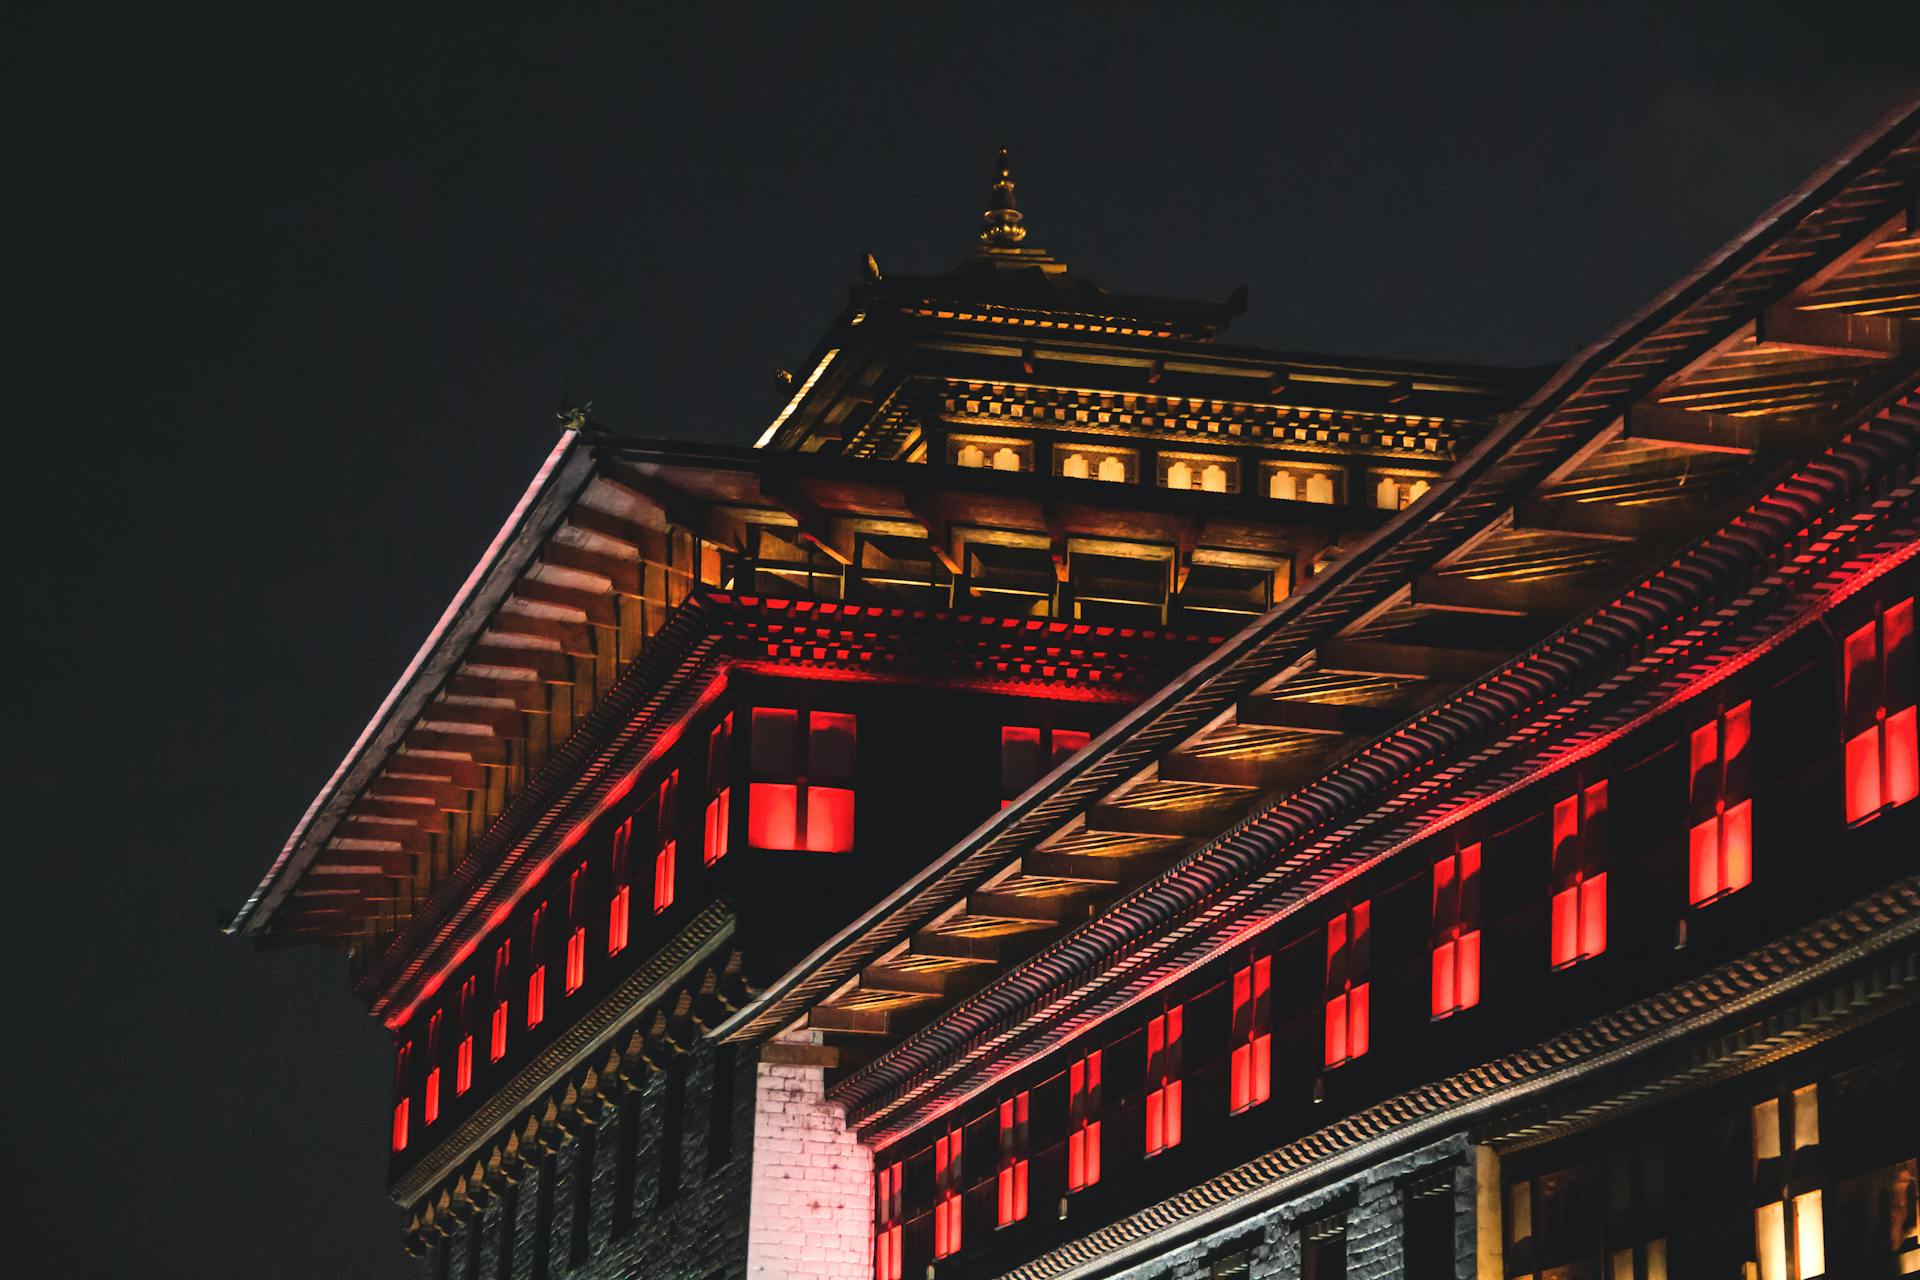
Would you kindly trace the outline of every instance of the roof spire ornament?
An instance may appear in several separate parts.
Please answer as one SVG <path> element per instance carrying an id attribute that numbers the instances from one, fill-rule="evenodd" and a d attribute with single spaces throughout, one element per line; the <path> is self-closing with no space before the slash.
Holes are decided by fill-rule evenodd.
<path id="1" fill-rule="evenodd" d="M 990 191 L 988 208 L 983 213 L 979 236 L 983 249 L 1015 249 L 1026 238 L 1027 230 L 1023 224 L 1024 219 L 1015 202 L 1015 184 L 1010 175 L 1009 151 L 1003 147 L 998 150 L 998 176 Z"/>

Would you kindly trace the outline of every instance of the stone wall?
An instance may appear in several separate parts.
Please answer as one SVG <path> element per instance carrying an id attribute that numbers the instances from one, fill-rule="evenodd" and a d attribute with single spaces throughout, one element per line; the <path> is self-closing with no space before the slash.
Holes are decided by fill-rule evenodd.
<path id="1" fill-rule="evenodd" d="M 748 1199 L 753 1157 L 757 1063 L 751 1053 L 734 1054 L 703 1043 L 684 1056 L 677 1067 L 654 1072 L 638 1090 L 604 1106 L 594 1121 L 592 1141 L 583 1144 L 582 1126 L 544 1157 L 524 1164 L 511 1191 L 494 1195 L 481 1212 L 428 1251 L 422 1273 L 433 1280 L 605 1280 L 641 1276 L 675 1280 L 737 1280 L 745 1271 Z M 666 1108 L 671 1070 L 685 1071 L 677 1148 L 680 1170 L 678 1192 L 664 1192 Z M 624 1223 L 616 1223 L 624 1124 L 633 1123 L 630 1210 Z M 581 1197 L 582 1145 L 591 1146 L 590 1194 Z M 510 1259 L 502 1262 L 503 1227 L 509 1206 L 513 1212 Z M 729 1125 L 730 1153 L 715 1143 L 714 1124 Z M 589 1214 L 582 1237 L 575 1233 L 576 1206 L 584 1203 Z M 716 1069 L 729 1075 L 733 1089 L 715 1094 Z M 542 1199 L 551 1204 L 550 1218 L 541 1223 Z M 551 1196 L 542 1196 L 542 1179 L 551 1179 Z M 537 1256 L 536 1244 L 546 1240 L 545 1259 Z M 585 1246 L 576 1262 L 575 1242 Z"/>

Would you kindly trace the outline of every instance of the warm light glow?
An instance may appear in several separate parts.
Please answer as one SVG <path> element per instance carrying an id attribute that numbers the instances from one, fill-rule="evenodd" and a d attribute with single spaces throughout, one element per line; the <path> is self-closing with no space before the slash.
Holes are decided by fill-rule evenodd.
<path id="1" fill-rule="evenodd" d="M 1365 1055 L 1370 1045 L 1370 903 L 1364 900 L 1328 921 L 1327 942 L 1325 1029 L 1325 1065 L 1332 1069 Z"/>
<path id="2" fill-rule="evenodd" d="M 808 812 L 805 849 L 815 852 L 842 853 L 851 851 L 854 846 L 854 793 L 851 789 L 814 786 L 807 789 Z"/>
<path id="3" fill-rule="evenodd" d="M 759 849 L 843 853 L 854 847 L 855 794 L 853 788 L 856 717 L 848 713 L 819 711 L 803 712 L 785 708 L 756 708 L 752 711 L 750 749 L 754 780 L 749 784 L 748 843 Z"/>
<path id="4" fill-rule="evenodd" d="M 630 885 L 621 884 L 616 890 L 610 903 L 609 914 L 608 956 L 616 955 L 625 949 L 630 939 Z"/>
<path id="5" fill-rule="evenodd" d="M 1605 827 L 1608 800 L 1607 783 L 1602 780 L 1558 801 L 1554 806 L 1552 835 L 1551 962 L 1556 969 L 1594 958 L 1605 951 L 1607 934 L 1606 912 Z"/>
<path id="6" fill-rule="evenodd" d="M 1263 956 L 1235 972 L 1232 982 L 1232 1046 L 1230 1058 L 1230 1112 L 1237 1113 L 1267 1101 L 1271 1094 L 1271 958 Z"/>
<path id="7" fill-rule="evenodd" d="M 962 1201 L 960 1193 L 963 1129 L 954 1129 L 939 1137 L 935 1144 L 935 1175 L 937 1199 L 935 1207 L 935 1258 L 945 1258 L 959 1251 L 962 1243 Z"/>
<path id="8" fill-rule="evenodd" d="M 658 851 L 655 856 L 653 892 L 653 910 L 655 914 L 661 914 L 671 907 L 675 899 L 675 867 L 677 855 L 677 843 L 669 839 Z"/>
<path id="9" fill-rule="evenodd" d="M 423 1089 L 423 1122 L 430 1126 L 437 1121 L 439 1114 L 439 1090 L 441 1070 L 436 1065 L 428 1072 Z"/>
<path id="10" fill-rule="evenodd" d="M 1788 1280 L 1785 1223 L 1785 1206 L 1778 1201 L 1760 1205 L 1755 1211 L 1756 1257 L 1760 1280 Z"/>
<path id="11" fill-rule="evenodd" d="M 585 930 L 583 926 L 574 929 L 567 939 L 564 993 L 570 995 L 581 988 L 584 982 L 585 948 Z"/>
<path id="12" fill-rule="evenodd" d="M 524 871 L 510 891 L 488 908 L 483 929 L 466 940 L 415 991 L 412 999 L 397 1011 L 383 1014 L 384 1023 L 394 1031 L 409 1022 L 421 1005 L 432 998 L 444 981 L 466 963 L 489 933 L 503 925 L 523 898 L 542 887 L 544 874 L 621 804 L 640 778 L 677 745 L 685 722 L 681 721 L 659 738 L 642 761 L 617 780 L 592 810 L 566 832 L 554 848 Z M 727 691 L 728 677 L 722 673 L 703 687 L 687 715 L 695 718 Z M 374 1012 L 379 1014 L 387 1007 L 384 995 L 375 1000 Z"/>
<path id="13" fill-rule="evenodd" d="M 1807 1085 L 1795 1091 L 1791 1097 L 1793 1124 L 1793 1146 L 1796 1151 L 1818 1145 L 1820 1141 L 1818 1110 L 1818 1085 Z"/>
<path id="14" fill-rule="evenodd" d="M 508 1001 L 502 998 L 495 1007 L 491 1019 L 490 1046 L 489 1061 L 498 1062 L 505 1056 L 507 1042 L 509 1011 Z"/>
<path id="15" fill-rule="evenodd" d="M 1173 1005 L 1162 1014 L 1149 1020 L 1146 1026 L 1147 1078 L 1149 1089 L 1145 1104 L 1145 1155 L 1152 1156 L 1179 1145 L 1183 1129 L 1183 1083 L 1181 1077 L 1183 1039 L 1184 1005 Z"/>
<path id="16" fill-rule="evenodd" d="M 763 448 L 772 441 L 780 429 L 814 387 L 839 354 L 838 349 L 829 349 L 808 377 L 800 386 L 755 443 L 754 448 Z"/>
<path id="17" fill-rule="evenodd" d="M 707 804 L 704 816 L 703 843 L 703 860 L 706 865 L 713 865 L 727 854 L 730 819 L 730 789 L 723 787 L 716 792 Z"/>
<path id="18" fill-rule="evenodd" d="M 1843 707 L 1846 817 L 1849 824 L 1867 820 L 1883 810 L 1909 802 L 1920 792 L 1920 744 L 1916 736 L 1914 602 L 1911 596 L 1886 608 L 1879 617 L 1849 634 L 1842 644 Z"/>
<path id="19" fill-rule="evenodd" d="M 537 1027 L 544 1019 L 544 1002 L 546 987 L 546 967 L 542 964 L 534 968 L 528 978 L 527 997 L 526 1024 L 528 1028 Z"/>
<path id="20" fill-rule="evenodd" d="M 750 846 L 761 849 L 786 850 L 797 847 L 796 817 L 798 789 L 795 785 L 754 782 L 749 787 L 748 836 Z"/>
<path id="21" fill-rule="evenodd" d="M 1433 868 L 1431 946 L 1431 1013 L 1438 1020 L 1478 1004 L 1480 992 L 1480 906 L 1479 879 L 1481 848 L 1476 842 L 1437 860 Z"/>
<path id="22" fill-rule="evenodd" d="M 1793 1200 L 1795 1227 L 1795 1249 L 1798 1273 L 1797 1280 L 1811 1280 L 1825 1274 L 1824 1229 L 1822 1199 L 1822 1192 L 1816 1189 L 1795 1196 Z"/>
<path id="23" fill-rule="evenodd" d="M 875 1280 L 903 1280 L 902 1245 L 902 1163 L 895 1162 L 877 1172 L 875 1190 L 876 1225 L 874 1266 Z"/>
<path id="24" fill-rule="evenodd" d="M 409 1119 L 410 1099 L 403 1098 L 396 1105 L 393 1114 L 391 1145 L 394 1152 L 401 1152 L 407 1147 L 409 1139 Z"/>
<path id="25" fill-rule="evenodd" d="M 1101 1050 L 1097 1050 L 1070 1065 L 1069 1074 L 1068 1189 L 1071 1193 L 1099 1183 L 1101 1168 L 1101 1123 L 1099 1118 L 1101 1081 Z"/>
<path id="26" fill-rule="evenodd" d="M 1758 1162 L 1777 1159 L 1781 1156 L 1779 1102 L 1770 1098 L 1755 1106 L 1752 1111 L 1752 1132 L 1754 1160 Z"/>
<path id="27" fill-rule="evenodd" d="M 1691 733 L 1689 741 L 1690 774 L 1689 799 L 1692 822 L 1689 832 L 1689 902 L 1699 906 L 1749 885 L 1752 875 L 1752 806 L 1748 759 L 1751 734 L 1751 702 L 1742 702 Z"/>
<path id="28" fill-rule="evenodd" d="M 455 1089 L 456 1095 L 462 1095 L 470 1089 L 472 1081 L 474 1037 L 470 1034 L 460 1040 L 456 1053 L 456 1070 Z"/>
<path id="29" fill-rule="evenodd" d="M 1029 1091 L 1022 1092 L 1002 1102 L 999 1109 L 999 1132 L 1000 1160 L 996 1178 L 997 1222 L 1001 1227 L 1025 1219 L 1028 1212 L 1029 1180 Z"/>

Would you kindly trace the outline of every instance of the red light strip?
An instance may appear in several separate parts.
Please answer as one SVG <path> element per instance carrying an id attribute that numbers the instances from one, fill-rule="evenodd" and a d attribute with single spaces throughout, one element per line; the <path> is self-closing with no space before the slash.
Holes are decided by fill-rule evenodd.
<path id="1" fill-rule="evenodd" d="M 1669 714 L 1759 661 L 1855 595 L 1920 554 L 1920 542 L 1911 542 L 1887 551 L 1818 594 L 1791 622 L 1700 673 L 1682 688 L 1612 731 L 1551 754 L 1521 779 L 1476 800 L 1457 803 L 1402 840 L 1320 884 L 1302 899 L 1262 908 L 1231 926 L 1206 950 L 1098 1013 L 1070 1013 L 1081 990 L 1065 991 L 1023 1019 L 1019 1027 L 1005 1027 L 950 1065 L 999 1060 L 1000 1068 L 974 1086 L 905 1124 L 897 1120 L 876 1128 L 861 1127 L 876 1150 L 939 1120 L 1046 1056 L 1066 1048 L 1084 1034 L 1161 993 L 1394 856 L 1445 831 L 1493 805 L 1518 794 L 1591 757 L 1658 718 Z M 1058 1019 L 1061 1033 L 1048 1044 L 1005 1058 L 1002 1051 L 1018 1030 Z M 1159 960 L 1147 948 L 1104 969 L 1098 977 L 1109 984 Z M 939 1088 L 935 1080 L 897 1096 L 880 1114 L 900 1115 L 915 1099 Z M 1240 908 L 1259 885 L 1242 886 L 1208 913 L 1214 916 Z M 1692 644 L 1662 645 L 1658 665 L 1669 665 L 1684 656 Z M 1205 917 L 1195 917 L 1177 930 L 1184 937 L 1205 929 Z M 1310 857 L 1317 848 L 1310 845 L 1299 857 Z"/>
<path id="2" fill-rule="evenodd" d="M 406 1024 L 426 1001 L 431 1000 L 448 977 L 467 962 L 482 943 L 541 881 L 553 864 L 561 858 L 634 789 L 640 777 L 677 744 L 686 726 L 727 689 L 728 673 L 724 666 L 691 706 L 634 768 L 622 777 L 590 813 L 569 830 L 546 856 L 524 874 L 518 887 L 489 913 L 485 923 L 433 976 L 424 982 L 418 994 L 399 1012 L 387 1015 L 382 1021 L 393 1031 Z"/>

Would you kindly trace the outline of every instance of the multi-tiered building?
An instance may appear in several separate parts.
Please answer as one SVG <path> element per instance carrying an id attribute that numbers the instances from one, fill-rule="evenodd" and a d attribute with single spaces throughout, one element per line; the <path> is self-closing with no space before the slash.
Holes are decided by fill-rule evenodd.
<path id="1" fill-rule="evenodd" d="M 1243 1277 L 1495 1280 L 1878 1277 L 1920 1272 L 1920 818 L 1913 625 L 1920 551 L 1920 106 L 1887 122 L 1663 297 L 1557 371 L 1521 372 L 1265 352 L 1223 339 L 1244 298 L 1204 304 L 1106 293 L 1029 243 L 1004 162 L 973 256 L 945 276 L 867 275 L 752 449 L 634 439 L 576 420 L 405 673 L 232 926 L 257 942 L 344 948 L 359 992 L 395 1035 L 390 1190 L 433 1277 Z"/>

